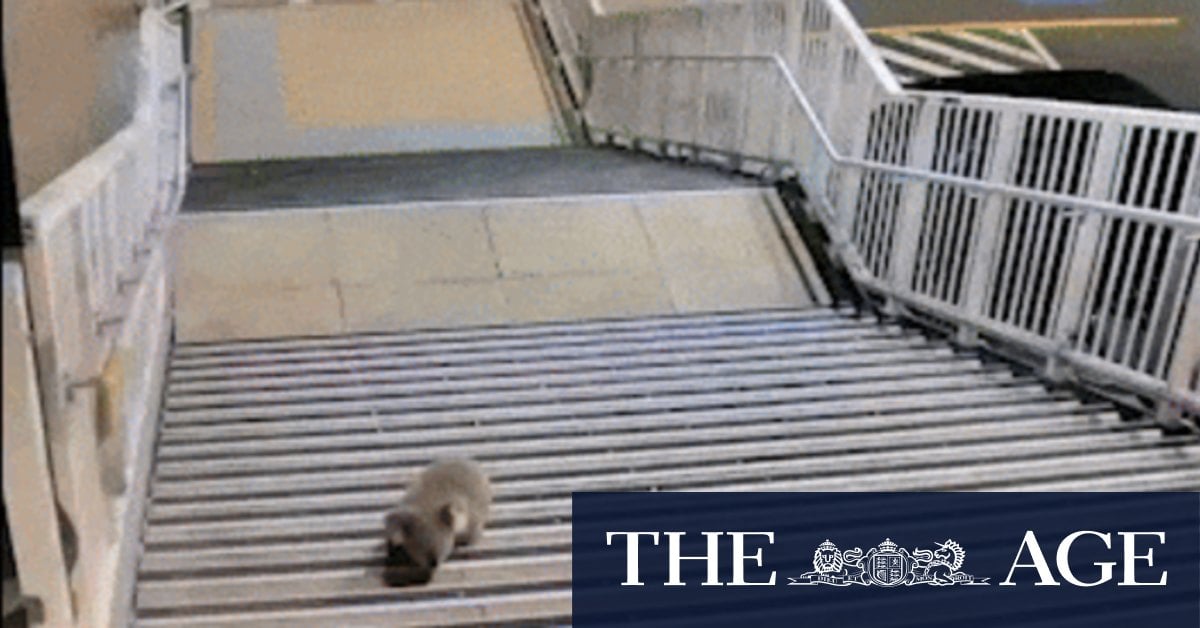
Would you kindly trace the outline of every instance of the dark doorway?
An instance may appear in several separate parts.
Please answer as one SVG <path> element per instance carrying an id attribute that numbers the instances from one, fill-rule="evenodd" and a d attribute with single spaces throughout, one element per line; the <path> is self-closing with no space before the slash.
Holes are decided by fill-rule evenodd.
<path id="1" fill-rule="evenodd" d="M 0 208 L 3 222 L 0 231 L 3 247 L 21 246 L 22 240 L 13 158 L 11 130 L 9 118 L 7 82 L 3 67 L 3 55 L 0 51 Z"/>

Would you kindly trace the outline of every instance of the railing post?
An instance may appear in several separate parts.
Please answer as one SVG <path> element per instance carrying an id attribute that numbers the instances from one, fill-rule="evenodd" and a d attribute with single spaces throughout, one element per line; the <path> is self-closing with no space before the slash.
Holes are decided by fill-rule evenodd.
<path id="1" fill-rule="evenodd" d="M 968 254 L 963 307 L 968 319 L 986 317 L 986 303 L 992 287 L 992 276 L 996 250 L 1004 214 L 1005 197 L 995 192 L 984 194 L 977 222 L 973 227 Z M 1005 184 L 1010 180 L 1015 161 L 1020 115 L 1014 112 L 1000 112 L 987 178 L 992 183 Z M 970 346 L 978 344 L 978 326 L 968 323 L 958 325 L 956 341 L 961 345 Z"/>
<path id="2" fill-rule="evenodd" d="M 831 163 L 827 168 L 823 169 L 825 180 L 821 182 L 833 207 L 835 222 L 848 247 L 853 237 L 853 228 L 862 178 L 862 171 L 855 167 L 842 167 Z M 861 140 L 856 145 L 857 155 L 862 153 Z"/>
<path id="3" fill-rule="evenodd" d="M 857 214 L 863 174 L 861 169 L 851 166 L 842 166 L 833 161 L 833 156 L 824 154 L 814 132 L 811 143 L 814 148 L 813 155 L 825 155 L 818 169 L 815 162 L 809 166 L 818 174 L 816 184 L 818 190 L 823 190 L 830 203 L 833 214 L 832 218 L 843 239 L 837 244 L 852 247 L 855 220 Z M 850 154 L 854 156 L 862 156 L 866 155 L 867 139 L 867 132 L 857 134 L 853 141 Z M 815 156 L 812 161 L 817 161 Z"/>
<path id="4" fill-rule="evenodd" d="M 888 281 L 892 289 L 898 291 L 910 291 L 912 286 L 923 218 L 930 183 L 920 180 L 906 179 L 901 182 L 902 188 L 901 200 L 895 210 L 896 214 Z M 913 142 L 908 162 L 909 167 L 928 169 L 932 163 L 937 137 L 937 107 L 928 100 L 921 100 L 918 107 L 918 122 L 912 134 Z M 901 307 L 894 298 L 889 296 L 884 308 L 888 315 L 899 315 Z"/>
<path id="5" fill-rule="evenodd" d="M 46 626 L 74 626 L 70 585 L 59 525 L 36 372 L 24 282 L 20 265 L 6 261 L 3 265 L 3 491 L 14 555 L 23 594 L 38 605 L 40 617 L 36 622 Z"/>
<path id="6" fill-rule="evenodd" d="M 1168 389 L 1180 399 L 1190 397 L 1194 405 L 1186 409 L 1191 413 L 1200 415 L 1200 272 L 1193 276 L 1188 300 L 1184 312 L 1184 316 L 1173 358 L 1167 374 Z M 1173 422 L 1179 420 L 1179 408 L 1173 408 L 1171 402 L 1166 402 L 1159 407 L 1158 418 L 1164 422 Z"/>
<path id="7" fill-rule="evenodd" d="M 1166 374 L 1168 390 L 1178 398 L 1190 400 L 1191 405 L 1181 409 L 1200 417 L 1200 272 L 1193 273 L 1192 282 L 1190 286 L 1178 337 L 1178 342 Z M 1193 156 L 1193 171 L 1190 176 L 1190 193 L 1183 201 L 1183 213 L 1194 216 L 1200 216 L 1200 145 Z M 1161 404 L 1158 413 L 1159 421 L 1172 422 L 1179 420 L 1179 410 L 1169 401 Z M 1200 247 L 1200 241 L 1193 246 Z M 1185 250 L 1191 247 L 1181 247 Z"/>
<path id="8" fill-rule="evenodd" d="M 58 496 L 65 512 L 74 523 L 78 538 L 78 556 L 72 579 L 78 602 L 77 610 L 81 625 L 95 625 L 108 611 L 108 594 L 112 587 L 111 562 L 117 538 L 114 514 L 115 505 L 103 489 L 95 422 L 96 390 L 93 384 L 77 386 L 66 403 L 58 409 L 58 428 L 49 432 L 51 459 Z"/>
<path id="9" fill-rule="evenodd" d="M 1104 217 L 1097 212 L 1083 211 L 1077 218 L 1076 238 L 1065 274 L 1065 283 L 1060 294 L 1057 317 L 1054 322 L 1052 336 L 1060 351 L 1068 351 L 1075 343 L 1086 316 L 1087 286 L 1100 252 L 1100 241 Z M 1102 124 L 1099 134 L 1097 148 L 1085 194 L 1092 199 L 1107 200 L 1118 159 L 1124 130 L 1119 123 L 1105 120 Z M 1061 380 L 1069 375 L 1060 356 L 1050 356 L 1046 366 L 1046 374 L 1053 379 Z"/>

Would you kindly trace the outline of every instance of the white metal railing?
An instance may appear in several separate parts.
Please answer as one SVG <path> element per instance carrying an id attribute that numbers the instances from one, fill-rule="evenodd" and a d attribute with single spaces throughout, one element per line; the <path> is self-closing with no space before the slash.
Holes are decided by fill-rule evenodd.
<path id="1" fill-rule="evenodd" d="M 147 9 L 140 24 L 142 44 L 139 103 L 132 122 L 95 151 L 22 203 L 20 209 L 29 242 L 23 257 L 31 283 L 30 290 L 34 310 L 48 342 L 52 342 L 60 353 L 55 360 L 59 378 L 68 387 L 94 379 L 129 309 L 128 296 L 139 282 L 149 253 L 161 242 L 167 223 L 180 204 L 185 180 L 185 156 L 182 139 L 185 86 L 179 28 L 169 23 L 161 13 Z"/>
<path id="2" fill-rule="evenodd" d="M 78 533 L 78 560 L 70 575 L 75 602 L 71 614 L 76 625 L 105 625 L 112 606 L 115 566 L 120 559 L 117 538 L 138 533 L 117 521 L 131 461 L 127 441 L 148 441 L 125 433 L 131 423 L 154 411 L 146 383 L 154 379 L 141 371 L 155 368 L 147 353 L 165 353 L 167 322 L 165 235 L 182 199 L 186 174 L 184 123 L 186 88 L 181 29 L 159 9 L 147 8 L 141 16 L 137 106 L 131 122 L 108 141 L 21 203 L 20 213 L 26 236 L 20 259 L 27 290 L 40 412 L 5 419 L 25 422 L 30 433 L 37 433 L 43 420 L 56 500 Z M 46 535 L 57 528 L 47 523 Z M 136 404 L 123 403 L 138 396 Z"/>
<path id="3" fill-rule="evenodd" d="M 570 38 L 559 46 L 578 93 L 585 95 L 585 118 L 595 138 L 660 153 L 718 159 L 736 167 L 798 177 L 856 282 L 885 297 L 892 312 L 916 310 L 955 325 L 964 341 L 983 337 L 1015 344 L 1044 358 L 1051 375 L 1074 373 L 1092 383 L 1113 385 L 1196 411 L 1200 404 L 1197 374 L 1200 358 L 1200 115 L 1025 99 L 902 90 L 840 0 L 766 0 L 695 3 L 679 8 L 606 16 L 591 12 L 587 0 L 543 0 L 543 10 L 554 36 Z"/>

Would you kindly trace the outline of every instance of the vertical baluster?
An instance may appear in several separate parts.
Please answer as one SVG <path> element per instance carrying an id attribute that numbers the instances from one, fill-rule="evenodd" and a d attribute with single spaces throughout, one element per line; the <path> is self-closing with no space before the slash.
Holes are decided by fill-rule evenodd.
<path id="1" fill-rule="evenodd" d="M 849 168 L 843 171 L 840 188 L 836 198 L 829 199 L 834 206 L 835 237 L 839 237 L 837 233 L 848 234 L 850 223 L 863 206 L 858 198 L 863 192 L 861 184 L 866 174 L 857 168 Z M 814 162 L 819 161 L 830 170 L 841 167 L 834 164 L 817 134 L 816 122 L 807 117 L 798 103 L 794 107 L 801 126 L 808 131 L 805 136 L 811 149 Z M 851 155 L 858 156 L 866 156 L 868 149 L 868 133 L 857 133 L 854 139 Z M 846 245 L 850 243 L 844 240 L 838 245 Z M 801 163 L 798 167 L 803 168 L 808 164 Z"/>
<path id="2" fill-rule="evenodd" d="M 1102 337 L 1091 316 L 1104 306 L 1104 284 L 1115 275 L 1115 268 L 1107 275 L 1100 273 L 1102 262 L 1110 262 L 1116 251 L 1108 251 L 1108 244 L 1121 221 L 1089 210 L 1080 216 L 1076 230 L 1075 246 L 1067 272 L 1067 285 L 1063 287 L 1062 308 L 1055 324 L 1055 339 L 1063 345 L 1073 345 L 1081 351 L 1094 354 Z M 1099 120 L 1098 139 L 1085 192 L 1087 197 L 1105 201 L 1116 196 L 1117 179 L 1122 177 L 1129 145 L 1129 128 L 1116 119 Z M 1091 337 L 1085 331 L 1095 330 Z"/>
<path id="3" fill-rule="evenodd" d="M 895 236 L 892 243 L 890 284 L 908 291 L 913 284 L 914 268 L 922 215 L 929 187 L 927 183 L 910 179 L 901 182 L 902 192 L 896 215 Z M 937 110 L 933 101 L 925 100 L 920 108 L 913 138 L 913 147 L 908 166 L 925 169 L 929 168 L 934 156 L 937 120 Z M 898 304 L 890 298 L 885 307 L 890 314 L 899 314 Z"/>
<path id="4" fill-rule="evenodd" d="M 1003 219 L 998 224 L 1001 228 L 996 232 L 996 236 L 1003 239 L 1002 251 L 995 281 L 997 291 L 990 308 L 992 316 L 996 321 L 1007 322 L 1006 313 L 1014 296 L 1015 274 L 1017 249 L 1021 240 L 1016 231 L 1020 216 L 1020 200 L 1015 197 L 1004 197 L 1003 210 Z M 1020 147 L 1014 147 L 1012 155 L 1012 166 L 1005 182 L 1017 186 L 1023 185 L 1031 166 L 1030 159 L 1032 152 L 1035 118 L 1030 114 L 1014 112 L 1010 114 L 1019 122 L 1014 121 L 1014 130 L 1021 139 Z"/>
<path id="5" fill-rule="evenodd" d="M 1042 278 L 1045 258 L 1043 249 L 1049 208 L 1040 202 L 1028 200 L 1022 203 L 1025 218 L 1022 249 L 1018 259 L 1020 269 L 1017 275 L 1015 299 L 1010 314 L 1010 324 L 1027 329 L 1029 309 L 1038 280 Z M 1024 187 L 1036 190 L 1043 190 L 1054 160 L 1059 120 L 1048 116 L 1041 116 L 1038 125 L 1038 147 L 1035 151 L 1037 168 L 1030 171 Z"/>
<path id="6" fill-rule="evenodd" d="M 965 277 L 970 251 L 969 245 L 981 199 L 978 193 L 961 190 L 957 204 L 958 224 L 955 237 L 954 256 L 950 263 L 952 269 L 944 298 L 955 304 L 961 304 L 963 297 L 962 283 Z M 986 149 L 992 141 L 991 134 L 994 114 L 988 110 L 977 110 L 971 126 L 972 132 L 969 153 L 960 170 L 961 175 L 974 179 L 984 178 L 987 161 Z"/>
<path id="7" fill-rule="evenodd" d="M 950 185 L 935 185 L 936 193 L 932 202 L 926 204 L 927 217 L 926 221 L 930 228 L 929 247 L 927 254 L 929 267 L 923 272 L 924 290 L 928 295 L 939 298 L 938 290 L 943 274 L 946 256 L 953 200 L 957 189 Z M 958 175 L 956 163 L 960 153 L 967 120 L 968 110 L 960 105 L 946 110 L 948 121 L 939 155 L 935 156 L 934 170 L 948 174 Z"/>
<path id="8" fill-rule="evenodd" d="M 1161 315 L 1162 293 L 1171 289 L 1174 279 L 1167 271 L 1172 260 L 1165 249 L 1170 248 L 1172 230 L 1165 226 L 1147 225 L 1152 235 L 1146 246 L 1146 257 L 1131 324 L 1133 332 L 1145 325 L 1145 333 L 1141 338 L 1141 346 L 1134 355 L 1134 333 L 1128 334 L 1119 362 L 1139 370 L 1145 369 L 1146 356 L 1152 352 L 1157 317 Z M 1150 184 L 1155 187 L 1145 205 L 1156 211 L 1169 211 L 1170 197 L 1182 175 L 1185 139 L 1183 132 L 1164 130 L 1164 140 L 1158 161 L 1167 168 L 1162 178 L 1162 185 L 1158 185 L 1159 173 L 1151 178 Z M 1153 304 L 1148 303 L 1148 297 L 1153 285 L 1157 294 Z M 1160 258 L 1163 262 L 1163 268 L 1156 268 L 1155 264 Z M 1149 305 L 1151 312 L 1145 312 Z M 1160 351 L 1166 348 L 1158 347 Z"/>
<path id="9" fill-rule="evenodd" d="M 114 319 L 109 318 L 119 315 L 115 297 L 117 278 L 117 257 L 119 234 L 119 229 L 115 199 L 116 169 L 109 172 L 102 182 L 99 190 L 97 208 L 101 229 L 98 245 L 101 255 L 101 261 L 96 278 L 101 290 L 100 312 L 104 318 L 100 323 L 102 331 L 115 331 Z"/>
<path id="10" fill-rule="evenodd" d="M 91 347 L 93 338 L 99 331 L 98 323 L 103 314 L 100 286 L 97 280 L 100 254 L 98 245 L 100 228 L 98 224 L 99 214 L 96 208 L 99 199 L 93 194 L 86 197 L 75 211 L 79 215 L 78 232 L 82 246 L 78 247 L 76 254 L 83 259 L 77 259 L 81 267 L 76 271 L 77 281 L 83 282 L 78 287 L 86 321 L 85 326 L 90 333 L 85 336 L 86 347 Z"/>
<path id="11" fill-rule="evenodd" d="M 1146 225 L 1134 219 L 1122 219 L 1118 237 L 1113 275 L 1114 281 L 1120 276 L 1120 284 L 1113 283 L 1108 294 L 1112 299 L 1109 307 L 1105 309 L 1106 318 L 1101 329 L 1108 333 L 1107 342 L 1101 354 L 1109 361 L 1116 362 L 1116 349 L 1123 333 L 1134 333 L 1126 316 L 1130 290 L 1135 281 L 1135 266 L 1142 238 L 1146 229 Z M 1142 126 L 1137 154 L 1129 181 L 1128 197 L 1119 199 L 1124 206 L 1139 207 L 1146 195 L 1146 187 L 1152 183 L 1145 174 L 1148 159 L 1155 161 L 1158 139 L 1158 130 Z"/>
<path id="12" fill-rule="evenodd" d="M 892 188 L 895 184 L 892 175 L 877 172 L 870 175 L 870 183 L 872 195 L 871 212 L 874 229 L 872 235 L 872 266 L 877 277 L 886 277 L 889 271 L 891 259 L 890 248 L 895 238 L 895 223 L 897 207 L 893 200 Z M 873 139 L 873 146 L 868 152 L 873 160 L 886 163 L 890 154 L 890 138 L 895 124 L 893 107 L 888 103 L 876 109 L 878 113 L 878 122 Z"/>
<path id="13" fill-rule="evenodd" d="M 912 285 L 902 287 L 924 293 L 926 286 L 926 278 L 931 262 L 929 255 L 935 235 L 930 225 L 931 215 L 928 208 L 936 206 L 937 200 L 943 192 L 943 184 L 929 184 L 927 191 L 926 209 L 921 216 L 916 243 L 916 253 L 913 264 Z M 931 169 L 939 171 L 945 155 L 946 131 L 951 109 L 944 105 L 937 108 L 937 122 L 931 126 L 936 129 L 933 141 L 933 149 Z"/>
<path id="14" fill-rule="evenodd" d="M 1006 197 L 996 193 L 989 193 L 981 199 L 981 208 L 978 214 L 978 223 L 972 234 L 972 242 L 966 250 L 967 266 L 963 307 L 968 318 L 981 318 L 985 316 L 987 303 L 992 287 L 1003 284 L 997 283 L 996 257 L 1004 220 Z M 994 141 L 989 143 L 990 158 L 986 155 L 981 157 L 983 164 L 990 164 L 990 168 L 983 175 L 991 183 L 1006 184 L 1012 179 L 1019 149 L 1020 124 L 1023 116 L 1015 111 L 999 111 L 994 122 Z M 958 328 L 957 337 L 959 342 L 969 345 L 977 342 L 978 328 L 973 325 L 963 325 Z"/>
<path id="15" fill-rule="evenodd" d="M 939 300 L 944 300 L 943 286 L 949 270 L 949 252 L 953 245 L 953 235 L 955 220 L 955 209 L 961 190 L 956 185 L 940 185 L 936 200 L 926 206 L 932 226 L 931 249 L 928 256 L 930 267 L 927 273 L 925 292 L 930 296 Z M 935 170 L 954 176 L 961 176 L 960 163 L 963 153 L 964 142 L 967 137 L 971 114 L 968 108 L 960 106 L 952 109 L 950 131 L 947 135 L 940 166 L 935 164 Z"/>
<path id="16" fill-rule="evenodd" d="M 882 184 L 880 177 L 877 173 L 866 173 L 863 182 L 863 200 L 859 210 L 865 217 L 869 225 L 869 229 L 866 235 L 867 239 L 863 252 L 867 263 L 873 274 L 877 277 L 883 277 L 885 270 L 883 264 L 884 256 L 882 250 L 883 217 L 885 212 L 880 208 L 883 204 Z"/>
<path id="17" fill-rule="evenodd" d="M 1148 363 L 1141 368 L 1158 377 L 1167 378 L 1169 367 L 1170 343 L 1174 337 L 1179 318 L 1178 314 L 1185 306 L 1186 297 L 1183 293 L 1187 276 L 1194 261 L 1189 252 L 1200 234 L 1195 232 L 1189 235 L 1185 232 L 1172 231 L 1167 259 L 1168 271 L 1163 275 L 1168 279 L 1159 291 L 1159 302 L 1156 306 L 1153 320 L 1158 325 L 1161 350 L 1155 360 L 1149 364 L 1150 356 L 1144 356 Z M 1195 215 L 1200 212 L 1200 138 L 1194 132 L 1185 135 L 1192 148 L 1190 156 L 1190 173 L 1183 174 L 1188 179 L 1183 184 L 1180 205 L 1175 211 Z M 1173 284 L 1182 286 L 1178 291 L 1167 288 Z M 1170 306 L 1163 303 L 1168 296 L 1172 301 Z M 1194 211 L 1189 212 L 1189 202 L 1193 203 Z"/>
<path id="18" fill-rule="evenodd" d="M 1183 289 L 1188 261 L 1186 256 L 1187 242 L 1175 229 L 1162 227 L 1162 232 L 1165 238 L 1161 245 L 1166 248 L 1166 271 L 1158 282 L 1157 294 L 1147 326 L 1146 346 L 1141 353 L 1141 358 L 1134 368 L 1160 378 L 1164 377 L 1167 357 L 1170 353 L 1170 345 L 1173 322 L 1177 319 L 1176 313 L 1184 302 Z"/>
<path id="19" fill-rule="evenodd" d="M 1189 246 L 1192 263 L 1190 285 L 1183 285 L 1187 292 L 1187 299 L 1181 317 L 1172 319 L 1180 322 L 1176 344 L 1166 379 L 1169 390 L 1178 395 L 1191 394 L 1193 399 L 1200 393 L 1200 382 L 1196 382 L 1197 372 L 1200 367 L 1200 269 L 1196 268 L 1197 260 L 1200 256 L 1200 242 L 1193 240 Z M 1165 403 L 1159 407 L 1158 419 L 1165 421 L 1175 421 L 1178 417 L 1174 410 Z M 1200 407 L 1193 406 L 1190 410 L 1194 413 L 1200 411 Z M 1164 351 L 1164 357 L 1169 353 Z"/>
<path id="20" fill-rule="evenodd" d="M 1146 257 L 1147 236 L 1154 229 L 1150 224 L 1131 220 L 1137 230 L 1129 250 L 1130 259 L 1126 263 L 1125 281 L 1118 300 L 1116 327 L 1125 330 L 1123 334 L 1112 334 L 1107 354 L 1113 363 L 1126 364 L 1120 346 L 1129 344 L 1129 340 L 1136 335 L 1140 313 L 1136 306 L 1137 294 L 1145 284 L 1141 280 L 1148 278 L 1150 259 Z M 1137 171 L 1138 177 L 1148 170 L 1133 192 L 1132 206 L 1143 209 L 1149 209 L 1165 157 L 1166 133 L 1164 129 L 1145 127 L 1147 135 L 1145 157 L 1150 163 L 1140 163 Z"/>
<path id="21" fill-rule="evenodd" d="M 70 584 L 62 546 L 50 460 L 47 449 L 48 409 L 39 403 L 39 392 L 45 393 L 51 382 L 37 380 L 38 362 L 47 362 L 53 347 L 38 342 L 28 314 L 36 296 L 27 296 L 24 270 L 31 270 L 27 262 L 25 268 L 5 262 L 3 269 L 4 390 L 3 451 L 3 487 L 7 517 L 22 594 L 40 599 L 44 626 L 77 625 L 72 610 Z"/>
<path id="22" fill-rule="evenodd" d="M 1182 316 L 1169 316 L 1170 322 L 1164 338 L 1168 342 L 1179 333 L 1174 346 L 1184 351 L 1176 351 L 1168 364 L 1169 351 L 1164 351 L 1159 356 L 1155 373 L 1164 373 L 1172 390 L 1187 390 L 1192 373 L 1200 359 L 1200 304 L 1196 303 L 1200 297 L 1200 269 L 1196 268 L 1200 261 L 1200 234 L 1193 232 L 1187 239 L 1187 244 L 1180 244 L 1182 250 L 1176 259 L 1182 270 L 1180 285 L 1185 289 L 1190 289 L 1186 303 L 1180 304 Z M 1182 202 L 1185 214 L 1200 215 L 1200 140 L 1193 138 L 1192 172 L 1184 189 Z M 1192 285 L 1188 286 L 1182 278 L 1192 276 Z M 1200 394 L 1200 390 L 1192 390 L 1196 394 Z"/>
<path id="23" fill-rule="evenodd" d="M 1072 210 L 1052 205 L 1041 205 L 1049 230 L 1046 240 L 1041 242 L 1040 269 L 1040 280 L 1035 294 L 1031 294 L 1026 328 L 1041 336 L 1045 334 L 1044 322 L 1053 297 L 1051 290 L 1057 286 L 1059 273 L 1054 271 L 1061 268 L 1060 259 L 1067 253 L 1059 246 L 1065 223 L 1070 221 Z M 1055 149 L 1050 151 L 1051 166 L 1046 179 L 1040 182 L 1039 190 L 1057 193 L 1062 193 L 1062 182 L 1068 178 L 1074 155 L 1073 143 L 1077 121 L 1070 119 L 1058 119 L 1056 123 Z"/>
<path id="24" fill-rule="evenodd" d="M 1085 324 L 1099 297 L 1100 282 L 1104 279 L 1098 271 L 1100 263 L 1105 257 L 1104 243 L 1108 241 L 1108 234 L 1112 220 L 1096 212 L 1084 211 L 1073 222 L 1074 244 L 1064 272 L 1065 282 L 1060 291 L 1058 314 L 1054 322 L 1053 338 L 1063 347 L 1071 346 L 1085 351 Z M 1089 149 L 1088 161 L 1084 170 L 1085 182 L 1082 192 L 1088 199 L 1107 200 L 1111 197 L 1113 181 L 1125 150 L 1126 129 L 1116 120 L 1097 120 L 1093 132 L 1094 149 Z"/>
<path id="25" fill-rule="evenodd" d="M 1056 243 L 1062 242 L 1056 252 L 1056 259 L 1060 260 L 1057 273 L 1048 284 L 1054 287 L 1044 295 L 1042 314 L 1035 327 L 1039 333 L 1053 337 L 1053 326 L 1061 310 L 1063 289 L 1068 279 L 1069 263 L 1076 226 L 1081 218 L 1079 210 L 1070 207 L 1061 209 L 1054 237 Z M 1056 192 L 1078 197 L 1086 184 L 1085 174 L 1090 152 L 1094 149 L 1092 128 L 1093 123 L 1080 120 L 1072 120 L 1070 135 L 1066 144 L 1068 152 L 1062 178 L 1055 188 Z"/>
<path id="26" fill-rule="evenodd" d="M 1014 212 L 1014 219 L 1009 236 L 1015 236 L 1013 256 L 1011 260 L 1013 272 L 1009 287 L 1011 291 L 1005 309 L 1003 319 L 1008 324 L 1019 327 L 1021 323 L 1019 316 L 1021 303 L 1025 294 L 1027 277 L 1032 264 L 1031 251 L 1038 214 L 1035 201 L 1020 199 Z M 1031 188 L 1038 179 L 1038 173 L 1048 159 L 1045 154 L 1047 139 L 1047 118 L 1043 116 L 1031 116 L 1031 124 L 1028 128 L 1030 135 L 1026 137 L 1031 149 L 1027 155 L 1030 160 L 1025 164 L 1023 180 L 1016 182 L 1020 187 Z"/>

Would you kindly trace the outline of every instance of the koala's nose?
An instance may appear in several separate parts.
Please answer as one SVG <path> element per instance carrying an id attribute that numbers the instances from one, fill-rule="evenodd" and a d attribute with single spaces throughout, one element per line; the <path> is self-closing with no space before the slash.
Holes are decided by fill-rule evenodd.
<path id="1" fill-rule="evenodd" d="M 434 569 L 438 567 L 439 563 L 439 561 L 437 557 L 436 556 L 431 559 L 430 563 L 430 567 Z"/>

